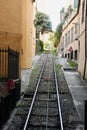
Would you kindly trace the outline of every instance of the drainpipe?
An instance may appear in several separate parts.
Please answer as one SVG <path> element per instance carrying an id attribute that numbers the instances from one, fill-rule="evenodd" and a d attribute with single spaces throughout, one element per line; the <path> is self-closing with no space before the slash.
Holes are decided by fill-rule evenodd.
<path id="1" fill-rule="evenodd" d="M 86 66 L 86 7 L 85 8 L 85 57 L 84 68 L 83 79 L 85 79 Z M 86 6 L 87 2 L 87 0 L 85 5 Z"/>
<path id="2" fill-rule="evenodd" d="M 85 75 L 86 67 L 86 58 L 87 54 L 86 49 L 87 51 L 86 46 L 87 48 L 86 41 L 86 32 L 87 28 L 86 30 L 86 25 L 87 19 L 86 21 L 87 17 L 86 19 L 87 12 L 87 8 L 86 10 L 87 5 L 87 1 L 86 0 L 86 4 L 85 7 L 86 5 L 85 10 L 85 57 L 84 70 L 83 79 L 85 79 Z M 84 103 L 85 107 L 84 108 L 84 130 L 87 130 L 87 100 L 85 100 Z"/>

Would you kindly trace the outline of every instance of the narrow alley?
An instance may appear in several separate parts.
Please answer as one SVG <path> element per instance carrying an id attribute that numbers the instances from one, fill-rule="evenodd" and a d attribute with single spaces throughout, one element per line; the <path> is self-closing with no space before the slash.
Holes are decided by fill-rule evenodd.
<path id="1" fill-rule="evenodd" d="M 57 56 L 56 55 L 55 62 L 58 70 L 56 70 L 57 72 L 59 94 L 60 102 L 62 109 L 61 108 L 62 113 L 63 123 L 63 129 L 66 130 L 84 130 L 84 102 L 87 98 L 86 91 L 87 93 L 87 86 L 86 82 L 82 80 L 81 76 L 79 75 L 77 71 L 72 69 L 66 59 L 67 58 L 60 58 Z M 18 130 L 23 129 L 23 123 L 25 119 L 24 114 L 25 116 L 25 111 L 27 115 L 27 110 L 28 108 L 27 103 L 30 103 L 28 104 L 30 107 L 31 99 L 33 99 L 33 93 L 38 80 L 39 73 L 41 72 L 41 65 L 43 65 L 43 61 L 45 57 L 46 56 L 43 55 L 39 56 L 35 56 L 33 59 L 34 67 L 33 65 L 32 72 L 28 74 L 26 70 L 25 73 L 22 73 L 22 76 L 26 76 L 27 74 L 27 80 L 29 76 L 29 84 L 27 84 L 26 91 L 24 88 L 24 94 L 21 100 L 22 101 L 19 101 L 14 111 L 11 116 L 11 117 L 3 129 L 4 130 L 11 130 L 16 129 Z M 38 118 L 35 124 L 30 125 L 32 130 L 41 129 L 45 130 L 45 120 L 41 119 L 40 123 Z M 40 117 L 41 112 L 40 111 L 44 110 L 44 103 L 43 104 L 43 106 L 42 104 L 40 100 L 43 100 L 43 102 L 44 102 L 43 98 L 43 96 L 47 96 L 45 95 L 41 96 L 41 99 L 37 99 L 39 100 L 39 104 L 41 110 L 36 110 L 35 109 L 34 114 L 38 112 L 37 116 L 39 115 Z M 44 88 L 42 87 L 46 94 L 47 89 L 45 90 L 46 85 L 45 83 L 46 79 L 48 81 L 50 75 L 45 73 L 44 79 L 42 79 L 42 84 L 44 84 Z M 50 100 L 54 100 L 55 99 L 55 95 L 54 97 L 52 96 L 53 92 L 51 92 L 50 95 Z M 56 127 L 52 126 L 50 126 L 50 129 L 54 130 L 58 129 L 56 125 Z M 24 86 L 25 88 L 27 81 L 25 77 L 25 83 L 22 84 L 22 88 Z M 50 61 L 51 56 L 49 55 L 48 56 Z M 49 84 L 51 85 L 51 80 L 49 80 Z M 52 67 L 51 65 L 50 71 L 51 72 Z M 48 69 L 50 66 L 48 65 L 47 65 Z M 49 128 L 50 123 L 48 126 L 48 130 Z M 53 119 L 51 123 L 53 124 L 53 123 Z M 61 65 L 62 67 L 62 68 L 60 67 Z M 41 94 L 41 92 L 38 93 Z M 51 106 L 52 108 L 54 107 L 52 106 Z M 44 122 L 44 126 L 43 123 L 43 121 Z M 24 83 L 24 78 L 23 81 Z M 16 122 L 14 121 L 17 120 Z M 51 75 L 53 75 L 52 73 Z M 51 87 L 50 89 L 52 89 Z M 84 94 L 85 92 L 85 96 Z M 33 122 L 34 123 L 34 119 Z M 37 123 L 39 122 L 39 124 Z M 35 125 L 35 129 L 34 127 Z M 46 70 L 47 72 L 47 69 Z M 50 111 L 49 112 L 50 114 Z"/>
<path id="2" fill-rule="evenodd" d="M 23 0 L 0 0 L 0 50 L 0 130 L 87 130 L 87 0 Z"/>

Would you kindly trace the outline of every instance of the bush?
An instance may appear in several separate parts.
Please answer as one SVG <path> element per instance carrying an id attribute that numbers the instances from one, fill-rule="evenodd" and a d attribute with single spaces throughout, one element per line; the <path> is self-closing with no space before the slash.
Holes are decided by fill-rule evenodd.
<path id="1" fill-rule="evenodd" d="M 36 53 L 40 53 L 43 52 L 43 41 L 39 40 L 37 41 L 36 42 Z"/>
<path id="2" fill-rule="evenodd" d="M 78 67 L 78 64 L 76 62 L 72 61 L 69 62 L 69 63 L 71 67 L 76 68 Z"/>

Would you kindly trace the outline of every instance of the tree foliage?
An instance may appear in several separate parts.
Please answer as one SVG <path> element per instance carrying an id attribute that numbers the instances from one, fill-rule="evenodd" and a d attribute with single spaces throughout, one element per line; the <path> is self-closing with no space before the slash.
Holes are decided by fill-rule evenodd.
<path id="1" fill-rule="evenodd" d="M 47 40 L 51 40 L 49 41 L 54 42 L 54 32 L 51 32 L 49 36 L 49 39 Z"/>
<path id="2" fill-rule="evenodd" d="M 37 12 L 35 16 L 34 23 L 34 24 L 36 28 L 36 32 L 37 36 L 35 37 L 38 37 L 41 31 L 42 35 L 44 31 L 51 31 L 52 29 L 51 23 L 49 19 L 49 16 L 42 12 Z"/>
<path id="3" fill-rule="evenodd" d="M 71 14 L 73 10 L 72 6 L 70 4 L 67 8 L 67 12 L 66 10 L 64 18 L 66 20 Z"/>
<path id="4" fill-rule="evenodd" d="M 67 11 L 70 15 L 72 13 L 73 9 L 71 5 L 69 5 L 67 9 Z"/>
<path id="5" fill-rule="evenodd" d="M 69 5 L 66 12 L 65 12 L 64 8 L 62 8 L 61 13 L 63 12 L 65 14 L 64 17 L 63 21 L 60 23 L 58 25 L 54 34 L 54 47 L 57 47 L 59 45 L 62 32 L 62 28 L 65 21 L 69 16 L 69 14 L 70 16 L 73 10 L 72 6 L 70 5 Z"/>
<path id="6" fill-rule="evenodd" d="M 43 41 L 39 40 L 37 40 L 36 45 L 36 53 L 43 52 L 44 48 L 43 50 Z"/>
<path id="7" fill-rule="evenodd" d="M 62 21 L 60 24 L 59 23 L 54 34 L 54 38 L 55 36 L 54 41 L 54 47 L 57 47 L 58 46 L 60 42 L 60 38 L 62 33 L 62 29 L 63 23 Z"/>

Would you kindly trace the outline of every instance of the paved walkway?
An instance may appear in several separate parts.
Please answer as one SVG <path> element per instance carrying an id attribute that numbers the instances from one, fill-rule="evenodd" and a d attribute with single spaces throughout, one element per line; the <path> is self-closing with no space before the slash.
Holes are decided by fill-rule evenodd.
<path id="1" fill-rule="evenodd" d="M 35 55 L 32 60 L 32 67 L 29 69 L 25 70 L 21 70 L 21 93 L 24 92 L 29 84 L 29 82 L 32 70 L 35 65 L 39 59 L 41 55 Z"/>
<path id="2" fill-rule="evenodd" d="M 77 71 L 67 70 L 68 69 L 64 70 L 65 77 L 70 90 L 72 95 L 73 99 L 74 102 L 78 113 L 80 117 L 81 121 L 84 121 L 84 101 L 87 100 L 87 84 L 82 78 Z M 69 64 L 68 64 L 66 59 L 64 58 L 60 58 L 56 59 L 56 62 L 62 65 L 63 65 L 64 68 L 69 68 L 70 67 Z"/>

